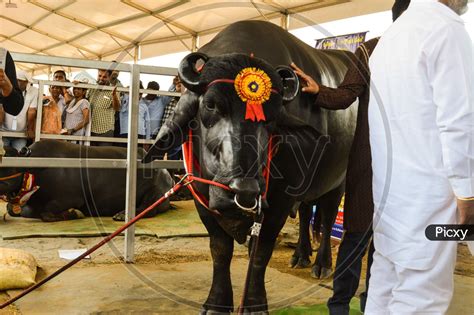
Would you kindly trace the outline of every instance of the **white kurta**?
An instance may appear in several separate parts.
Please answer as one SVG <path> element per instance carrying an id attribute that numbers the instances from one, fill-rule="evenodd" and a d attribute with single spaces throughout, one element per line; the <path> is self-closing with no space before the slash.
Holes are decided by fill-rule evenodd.
<path id="1" fill-rule="evenodd" d="M 472 43 L 464 27 L 463 20 L 451 9 L 435 0 L 412 0 L 411 6 L 382 37 L 370 60 L 372 82 L 369 110 L 370 139 L 372 152 L 374 206 L 374 244 L 379 253 L 403 267 L 421 270 L 432 268 L 445 246 L 453 246 L 453 242 L 434 242 L 426 240 L 425 229 L 428 224 L 454 224 L 456 220 L 456 207 L 455 196 L 466 197 L 474 196 L 474 105 L 473 56 Z"/>

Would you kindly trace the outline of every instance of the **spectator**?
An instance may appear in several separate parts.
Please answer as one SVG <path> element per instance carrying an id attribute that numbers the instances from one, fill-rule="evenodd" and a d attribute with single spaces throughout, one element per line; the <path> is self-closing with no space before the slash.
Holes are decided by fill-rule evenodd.
<path id="1" fill-rule="evenodd" d="M 446 314 L 452 297 L 457 246 L 455 241 L 428 241 L 425 231 L 429 225 L 474 224 L 474 105 L 473 46 L 460 15 L 468 9 L 467 0 L 413 0 L 408 9 L 383 35 L 370 60 L 372 85 L 368 110 L 373 176 L 374 222 L 374 242 L 375 248 L 366 310 L 366 314 Z M 473 300 L 465 300 L 468 305 Z"/>
<path id="2" fill-rule="evenodd" d="M 43 97 L 42 122 L 41 129 L 41 133 L 48 134 L 60 134 L 62 127 L 61 116 L 61 112 L 58 105 L 58 102 L 61 98 L 61 87 L 57 86 L 51 86 L 49 90 L 51 95 Z"/>
<path id="3" fill-rule="evenodd" d="M 25 103 L 20 113 L 16 116 L 4 112 L 2 107 L 1 113 L 3 120 L 3 130 L 8 131 L 21 131 L 25 132 L 27 130 L 28 112 L 29 108 L 35 108 L 38 101 L 38 89 L 31 85 L 31 80 L 27 74 L 20 69 L 17 74 L 18 85 L 22 93 Z M 19 151 L 22 147 L 26 146 L 26 138 L 17 138 L 3 137 L 3 145 L 12 147 Z"/>
<path id="4" fill-rule="evenodd" d="M 110 80 L 110 84 L 113 86 L 123 87 L 123 85 L 119 79 L 118 78 L 120 71 L 115 69 L 113 69 L 111 75 Z"/>
<path id="5" fill-rule="evenodd" d="M 119 79 L 118 78 L 120 72 L 114 68 L 116 67 L 114 66 L 111 74 L 110 83 L 111 86 L 123 87 L 123 85 Z M 116 112 L 114 117 L 115 121 L 114 130 L 114 137 L 120 137 L 121 131 L 121 126 L 120 124 L 121 120 L 120 115 L 120 111 Z M 119 93 L 119 99 L 121 100 L 121 104 L 123 101 L 123 97 L 125 96 L 121 93 Z M 117 146 L 121 146 L 121 144 L 116 144 Z M 117 61 L 113 61 L 114 63 Z"/>
<path id="6" fill-rule="evenodd" d="M 4 111 L 12 115 L 18 115 L 21 111 L 24 104 L 24 100 L 21 91 L 18 86 L 15 67 L 13 60 L 9 52 L 5 49 L 0 47 L 0 103 L 3 104 Z"/>
<path id="7" fill-rule="evenodd" d="M 29 109 L 37 109 L 38 89 L 31 84 L 31 80 L 27 74 L 20 69 L 17 74 L 17 79 L 19 88 L 22 92 L 24 100 L 24 105 L 20 113 L 16 116 L 4 112 L 3 108 L 1 109 L 1 113 L 3 120 L 3 130 L 8 131 L 12 131 L 25 132 L 27 129 L 27 117 Z M 3 137 L 3 145 L 12 147 L 19 151 L 22 148 L 27 145 L 27 140 L 24 138 L 19 138 Z"/>
<path id="8" fill-rule="evenodd" d="M 160 124 L 160 128 L 161 127 L 167 118 L 173 113 L 176 106 L 178 102 L 180 97 L 174 97 L 168 98 L 169 102 L 167 102 L 164 110 Z M 173 77 L 173 83 L 170 87 L 169 91 L 174 92 L 180 93 L 184 93 L 184 89 L 180 80 L 178 76 Z"/>
<path id="9" fill-rule="evenodd" d="M 162 126 L 167 118 L 171 116 L 175 109 L 180 97 L 175 97 L 170 98 L 171 99 L 165 107 L 160 126 Z M 180 146 L 168 152 L 167 157 L 168 160 L 178 160 L 182 159 L 182 150 Z M 170 91 L 172 91 L 183 94 L 184 93 L 184 89 L 178 76 L 173 79 L 173 84 L 170 88 Z M 155 137 L 156 139 L 156 134 Z"/>
<path id="10" fill-rule="evenodd" d="M 100 87 L 96 89 L 90 90 L 89 99 L 92 113 L 91 116 L 91 135 L 98 137 L 114 137 L 115 113 L 120 110 L 120 101 L 115 87 L 114 91 L 100 89 Z M 105 86 L 110 86 L 110 77 L 113 71 L 109 70 L 101 69 L 98 72 L 97 84 Z M 110 145 L 105 142 L 96 142 L 95 145 L 103 146 L 104 145 Z"/>
<path id="11" fill-rule="evenodd" d="M 150 134 L 152 138 L 155 138 L 161 126 L 161 121 L 163 114 L 165 106 L 163 98 L 157 95 L 153 94 L 147 94 L 142 100 L 143 104 L 147 105 L 149 116 Z M 155 81 L 150 81 L 147 86 L 147 89 L 156 90 L 157 92 L 160 88 L 159 84 Z"/>
<path id="12" fill-rule="evenodd" d="M 65 118 L 64 128 L 62 133 L 70 135 L 79 136 L 90 136 L 90 105 L 86 98 L 87 89 L 75 87 L 73 89 L 74 99 L 70 103 L 65 110 L 66 114 L 66 120 Z"/>
<path id="13" fill-rule="evenodd" d="M 60 134 L 62 129 L 63 121 L 63 112 L 64 106 L 67 106 L 64 98 L 61 94 L 63 88 L 59 86 L 51 86 L 49 89 L 51 96 L 45 96 L 43 99 L 42 120 L 41 129 L 41 133 L 50 134 Z M 27 139 L 35 139 L 35 132 L 37 109 L 36 107 L 32 107 L 28 109 L 27 120 Z M 56 122 L 56 117 L 59 113 L 59 123 Z M 47 100 L 51 101 L 51 99 L 55 102 L 48 102 Z"/>
<path id="14" fill-rule="evenodd" d="M 138 139 L 150 139 L 150 118 L 148 108 L 142 97 L 142 95 L 140 92 L 138 107 L 139 105 L 138 122 Z M 120 138 L 128 138 L 128 128 L 129 106 L 129 93 L 124 93 L 121 104 L 120 117 Z M 141 81 L 140 83 L 140 89 L 144 89 Z"/>
<path id="15" fill-rule="evenodd" d="M 59 101 L 58 106 L 61 111 L 62 115 L 62 120 L 64 123 L 65 117 L 65 115 L 64 110 L 73 98 L 74 98 L 72 94 L 68 89 L 67 87 L 60 87 L 61 89 L 61 93 L 62 99 Z M 53 79 L 54 81 L 65 82 L 69 82 L 69 80 L 67 80 L 66 74 L 64 70 L 56 70 L 53 75 Z"/>

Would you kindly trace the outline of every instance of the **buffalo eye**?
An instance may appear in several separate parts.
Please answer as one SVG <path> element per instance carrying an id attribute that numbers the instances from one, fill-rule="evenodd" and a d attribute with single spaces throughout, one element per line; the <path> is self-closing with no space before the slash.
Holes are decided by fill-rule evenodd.
<path id="1" fill-rule="evenodd" d="M 202 122 L 205 128 L 209 129 L 213 127 L 220 119 L 221 115 L 214 105 L 212 109 L 206 105 L 204 106 L 206 110 L 202 111 L 201 115 L 200 116 Z"/>
<path id="2" fill-rule="evenodd" d="M 207 110 L 211 111 L 215 111 L 216 107 L 215 103 L 213 102 L 206 102 L 204 105 Z"/>

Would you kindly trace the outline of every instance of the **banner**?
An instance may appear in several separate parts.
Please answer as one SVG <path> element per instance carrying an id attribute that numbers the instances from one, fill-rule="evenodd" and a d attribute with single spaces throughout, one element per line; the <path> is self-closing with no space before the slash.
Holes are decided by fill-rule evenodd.
<path id="1" fill-rule="evenodd" d="M 367 32 L 360 32 L 362 33 L 357 33 L 337 36 L 320 39 L 316 40 L 316 44 L 315 49 L 326 49 L 347 50 L 353 52 L 355 52 L 359 45 L 365 41 L 366 36 Z"/>

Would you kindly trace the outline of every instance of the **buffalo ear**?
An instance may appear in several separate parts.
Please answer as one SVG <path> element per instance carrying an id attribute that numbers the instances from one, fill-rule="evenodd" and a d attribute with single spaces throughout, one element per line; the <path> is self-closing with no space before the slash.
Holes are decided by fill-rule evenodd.
<path id="1" fill-rule="evenodd" d="M 189 124 L 196 116 L 199 106 L 199 96 L 191 91 L 188 91 L 182 95 L 177 105 L 173 114 L 164 123 L 161 127 L 153 145 L 148 151 L 142 161 L 143 163 L 147 163 L 157 159 L 162 159 L 166 153 L 182 144 L 185 140 L 189 129 Z"/>
<path id="2" fill-rule="evenodd" d="M 204 91 L 205 85 L 200 80 L 201 73 L 200 72 L 202 67 L 210 58 L 204 53 L 195 52 L 188 55 L 179 63 L 178 72 L 181 80 L 184 86 L 188 89 L 196 93 L 200 94 Z M 201 65 L 197 65 L 200 60 L 203 62 Z"/>
<path id="3" fill-rule="evenodd" d="M 280 75 L 283 85 L 282 97 L 285 102 L 289 102 L 293 100 L 297 95 L 300 89 L 300 84 L 299 79 L 295 72 L 288 66 L 281 65 L 276 68 L 277 73 Z"/>

